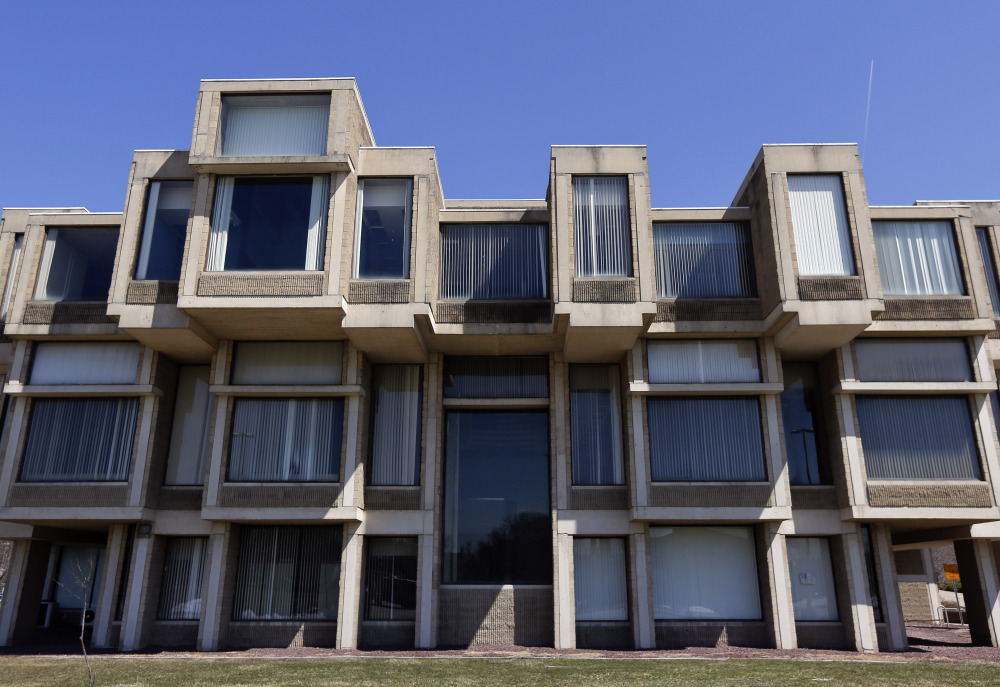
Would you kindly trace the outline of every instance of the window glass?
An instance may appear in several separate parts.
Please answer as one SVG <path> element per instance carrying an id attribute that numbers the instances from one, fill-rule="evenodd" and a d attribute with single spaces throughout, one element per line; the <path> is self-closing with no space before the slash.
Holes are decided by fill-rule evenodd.
<path id="1" fill-rule="evenodd" d="M 201 614 L 203 579 L 204 575 L 207 539 L 200 537 L 169 537 L 166 544 L 157 619 L 162 620 L 199 620 Z"/>
<path id="2" fill-rule="evenodd" d="M 342 380 L 343 354 L 343 342 L 313 341 L 280 342 L 238 342 L 236 346 L 232 377 L 232 384 L 277 385 L 339 385 Z"/>
<path id="3" fill-rule="evenodd" d="M 658 620 L 757 620 L 762 618 L 753 532 L 750 527 L 650 527 L 650 544 L 652 561 L 654 618 Z"/>
<path id="4" fill-rule="evenodd" d="M 548 396 L 548 358 L 543 356 L 533 357 L 490 356 L 474 357 L 457 357 L 447 356 L 444 362 L 444 398 L 544 398 Z"/>
<path id="5" fill-rule="evenodd" d="M 275 526 L 243 526 L 240 531 L 240 545 L 231 617 L 235 621 L 262 621 L 295 620 L 328 621 L 337 620 L 342 546 L 342 526 L 279 527 Z"/>
<path id="6" fill-rule="evenodd" d="M 127 481 L 129 473 L 139 405 L 139 400 L 134 398 L 66 399 L 40 399 L 33 399 L 26 447 L 21 472 L 20 481 Z"/>
<path id="7" fill-rule="evenodd" d="M 2 303 L 0 306 L 0 321 L 6 322 L 13 296 L 16 286 L 23 249 L 24 234 L 16 234 L 14 241 L 14 245 L 8 270 Z"/>
<path id="8" fill-rule="evenodd" d="M 949 221 L 873 221 L 872 226 L 881 280 L 885 296 L 932 295 L 962 295 L 964 291 L 954 241 L 952 225 Z"/>
<path id="9" fill-rule="evenodd" d="M 166 470 L 165 485 L 203 485 L 208 441 L 210 413 L 213 405 L 209 390 L 210 366 L 181 366 L 179 370 L 171 435 Z"/>
<path id="10" fill-rule="evenodd" d="M 965 339 L 860 339 L 855 342 L 859 379 L 864 382 L 893 381 L 903 382 L 972 381 L 969 353 Z"/>
<path id="11" fill-rule="evenodd" d="M 620 538 L 594 538 L 574 537 L 574 558 L 573 562 L 575 589 L 576 621 L 625 621 L 629 619 L 625 549 L 625 540 Z"/>
<path id="12" fill-rule="evenodd" d="M 326 154 L 330 101 L 330 93 L 318 94 L 280 94 L 223 96 L 221 156 L 302 156 Z"/>
<path id="13" fill-rule="evenodd" d="M 989 233 L 989 228 L 985 227 L 977 227 L 976 230 L 980 253 L 983 264 L 993 312 L 995 317 L 1000 317 L 1000 283 L 993 254 Z"/>
<path id="14" fill-rule="evenodd" d="M 409 278 L 410 254 L 412 179 L 364 179 L 359 182 L 358 195 L 358 238 L 355 251 L 355 277 L 365 279 L 389 278 L 404 279 Z"/>
<path id="15" fill-rule="evenodd" d="M 780 396 L 785 445 L 791 485 L 817 485 L 830 483 L 826 445 L 826 432 L 822 421 L 821 398 L 818 388 L 818 376 L 815 365 L 808 363 L 783 363 L 784 389 Z"/>
<path id="16" fill-rule="evenodd" d="M 574 485 L 618 485 L 624 483 L 620 413 L 619 372 L 618 365 L 571 365 L 569 377 L 572 436 L 573 480 Z"/>
<path id="17" fill-rule="evenodd" d="M 86 608 L 90 610 L 96 609 L 100 594 L 100 581 L 104 565 L 104 547 L 81 545 L 66 545 L 60 547 L 59 565 L 55 577 L 53 596 L 60 610 L 73 610 Z M 77 616 L 76 623 L 80 622 Z"/>
<path id="18" fill-rule="evenodd" d="M 410 621 L 415 619 L 417 591 L 417 558 L 418 546 L 416 537 L 366 537 L 365 542 L 367 553 L 364 591 L 365 595 L 364 620 L 395 620 Z"/>
<path id="19" fill-rule="evenodd" d="M 442 225 L 441 285 L 440 294 L 442 300 L 462 300 L 475 299 L 494 300 L 543 299 L 548 297 L 548 234 L 546 225 Z"/>
<path id="20" fill-rule="evenodd" d="M 372 374 L 373 409 L 372 414 L 372 465 L 370 485 L 419 485 L 422 407 L 422 367 L 418 365 L 375 365 Z"/>
<path id="21" fill-rule="evenodd" d="M 841 175 L 788 175 L 789 200 L 799 273 L 804 276 L 849 275 L 856 274 L 849 226 L 842 183 Z"/>
<path id="22" fill-rule="evenodd" d="M 794 617 L 795 621 L 837 621 L 839 617 L 829 543 L 826 538 L 808 537 L 787 537 L 786 543 L 791 581 Z"/>
<path id="23" fill-rule="evenodd" d="M 628 178 L 624 176 L 596 177 L 587 176 L 573 176 L 574 207 L 574 248 L 577 277 L 632 277 L 631 229 L 628 192 Z"/>
<path id="24" fill-rule="evenodd" d="M 342 398 L 235 398 L 234 402 L 228 473 L 228 480 L 236 482 L 267 482 L 300 481 L 335 482 L 339 480 L 344 402 Z"/>
<path id="25" fill-rule="evenodd" d="M 549 442 L 547 412 L 450 412 L 446 420 L 446 463 L 444 503 L 443 580 L 444 584 L 552 584 L 552 526 L 549 502 Z"/>
<path id="26" fill-rule="evenodd" d="M 40 265 L 35 294 L 35 299 L 51 301 L 107 301 L 110 289 L 118 238 L 118 227 L 76 227 L 67 229 L 49 228 L 46 232 L 46 238 Z"/>
<path id="27" fill-rule="evenodd" d="M 319 270 L 323 268 L 326 218 L 329 195 L 329 175 L 290 177 L 218 177 L 207 265 L 207 271 L 236 270 Z"/>
<path id="28" fill-rule="evenodd" d="M 761 382 L 761 377 L 756 340 L 696 340 L 650 341 L 647 345 L 647 350 L 650 382 L 656 383 Z"/>
<path id="29" fill-rule="evenodd" d="M 647 399 L 651 472 L 651 481 L 766 481 L 758 397 L 652 397 Z"/>
<path id="30" fill-rule="evenodd" d="M 138 261 L 136 267 L 135 280 L 179 280 L 187 231 L 193 185 L 193 181 L 155 181 L 150 184 Z"/>
<path id="31" fill-rule="evenodd" d="M 867 476 L 872 479 L 950 480 L 960 479 L 982 479 L 976 448 L 976 443 L 967 396 L 856 396 L 856 404 Z"/>
<path id="32" fill-rule="evenodd" d="M 132 384 L 136 382 L 137 370 L 141 349 L 139 344 L 131 342 L 105 342 L 85 343 L 41 342 L 36 344 L 32 363 L 30 383 L 41 385 L 84 384 Z"/>
<path id="33" fill-rule="evenodd" d="M 862 543 L 864 548 L 869 598 L 873 611 L 874 619 L 876 623 L 884 622 L 883 606 L 881 598 L 880 586 L 877 568 L 875 561 L 875 554 L 870 525 L 861 525 Z"/>
<path id="34" fill-rule="evenodd" d="M 757 296 L 752 247 L 749 235 L 749 228 L 746 224 L 729 222 L 709 223 L 672 223 L 653 223 L 654 253 L 657 277 L 657 294 L 659 298 L 748 298 Z"/>
<path id="35" fill-rule="evenodd" d="M 121 561 L 121 570 L 118 579 L 115 602 L 114 620 L 121 621 L 123 617 L 128 588 L 131 577 L 133 547 L 135 536 L 135 525 L 130 523 L 127 527 L 124 539 L 124 549 Z"/>

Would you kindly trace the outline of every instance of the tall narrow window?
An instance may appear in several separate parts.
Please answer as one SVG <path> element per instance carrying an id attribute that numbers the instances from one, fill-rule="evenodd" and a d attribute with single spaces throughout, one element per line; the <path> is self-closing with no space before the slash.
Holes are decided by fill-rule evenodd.
<path id="1" fill-rule="evenodd" d="M 804 276 L 845 275 L 856 275 L 852 245 L 841 175 L 788 175 L 789 200 L 799 273 Z"/>
<path id="2" fill-rule="evenodd" d="M 783 366 L 784 388 L 780 396 L 785 444 L 790 481 L 791 485 L 817 485 L 830 483 L 828 460 L 826 456 L 826 435 L 822 420 L 821 399 L 818 388 L 818 375 L 814 364 L 785 362 Z"/>
<path id="3" fill-rule="evenodd" d="M 16 285 L 23 248 L 24 234 L 17 234 L 14 241 L 14 245 L 9 265 L 2 303 L 0 306 L 0 322 L 6 322 Z"/>
<path id="4" fill-rule="evenodd" d="M 355 240 L 354 277 L 362 279 L 409 279 L 411 222 L 412 179 L 364 179 L 359 182 L 358 193 L 357 235 Z"/>
<path id="5" fill-rule="evenodd" d="M 596 177 L 592 176 L 575 176 L 573 180 L 574 206 L 574 246 L 577 277 L 632 277 L 631 227 L 627 176 Z"/>
<path id="6" fill-rule="evenodd" d="M 218 177 L 214 212 L 206 267 L 207 271 L 242 270 L 323 270 L 326 221 L 329 197 L 329 175 L 303 177 Z"/>
<path id="7" fill-rule="evenodd" d="M 208 441 L 209 416 L 212 405 L 209 389 L 209 366 L 181 366 L 179 371 L 172 430 L 167 460 L 165 485 L 202 485 L 204 480 L 205 463 Z"/>
<path id="8" fill-rule="evenodd" d="M 794 618 L 797 621 L 837 621 L 839 618 L 829 542 L 826 538 L 812 537 L 789 537 L 785 539 L 789 563 L 789 572 L 791 580 Z"/>
<path id="9" fill-rule="evenodd" d="M 860 381 L 867 382 L 891 381 L 896 382 L 966 382 L 973 381 L 966 339 L 951 338 L 947 339 L 858 339 L 855 343 L 858 366 L 858 377 Z"/>
<path id="10" fill-rule="evenodd" d="M 619 485 L 624 483 L 620 416 L 619 369 L 617 365 L 570 365 L 570 399 L 572 434 L 573 480 L 574 485 Z"/>
<path id="11" fill-rule="evenodd" d="M 127 527 L 124 539 L 124 549 L 121 560 L 121 568 L 118 579 L 115 602 L 114 620 L 119 621 L 123 620 L 125 604 L 127 597 L 128 588 L 131 580 L 132 558 L 136 526 L 130 523 Z"/>
<path id="12" fill-rule="evenodd" d="M 883 606 L 881 598 L 880 584 L 875 557 L 874 543 L 869 525 L 861 525 L 861 534 L 865 557 L 868 586 L 869 598 L 873 611 L 874 619 L 876 623 L 884 622 Z"/>
<path id="13" fill-rule="evenodd" d="M 964 291 L 954 240 L 952 224 L 946 221 L 873 221 L 872 226 L 883 291 L 887 296 L 936 295 L 962 295 Z"/>
<path id="14" fill-rule="evenodd" d="M 989 233 L 990 231 L 988 227 L 977 227 L 976 230 L 980 253 L 983 264 L 993 312 L 995 317 L 1000 317 L 1000 283 L 994 258 Z"/>
<path id="15" fill-rule="evenodd" d="M 543 225 L 443 225 L 442 230 L 441 283 L 441 300 L 483 299 L 488 300 L 542 299 L 548 298 L 548 278 L 547 227 Z"/>
<path id="16" fill-rule="evenodd" d="M 422 403 L 421 365 L 378 365 L 373 368 L 372 379 L 373 399 L 372 442 L 372 470 L 370 484 L 401 486 L 419 485 Z"/>
<path id="17" fill-rule="evenodd" d="M 109 295 L 119 232 L 118 227 L 47 228 L 34 297 L 39 300 L 56 301 L 106 301 Z"/>
<path id="18" fill-rule="evenodd" d="M 317 621 L 337 620 L 343 528 L 339 526 L 280 527 L 274 526 L 245 526 L 240 531 L 240 546 L 232 608 L 232 620 L 237 621 L 312 620 Z"/>
<path id="19" fill-rule="evenodd" d="M 187 229 L 193 185 L 191 181 L 155 181 L 150 184 L 139 254 L 135 275 L 136 280 L 179 280 Z"/>
<path id="20" fill-rule="evenodd" d="M 548 359 L 543 356 L 520 357 L 508 356 L 455 357 L 445 357 L 443 390 L 445 398 L 544 398 L 548 396 Z"/>
<path id="21" fill-rule="evenodd" d="M 650 527 L 650 545 L 652 562 L 654 618 L 658 620 L 756 620 L 762 618 L 753 532 L 750 527 Z"/>
<path id="22" fill-rule="evenodd" d="M 367 551 L 365 579 L 364 620 L 387 620 L 410 621 L 415 619 L 417 591 L 417 558 L 418 546 L 416 537 L 366 537 L 365 544 Z"/>
<path id="23" fill-rule="evenodd" d="M 746 224 L 729 222 L 711 223 L 672 223 L 653 223 L 653 233 L 657 280 L 657 294 L 659 298 L 749 298 L 757 295 L 752 246 L 749 235 L 749 228 Z"/>
<path id="24" fill-rule="evenodd" d="M 318 94 L 280 94 L 223 96 L 221 156 L 317 156 L 326 154 L 328 125 L 330 108 L 330 93 Z"/>
<path id="25" fill-rule="evenodd" d="M 157 618 L 161 620 L 200 620 L 202 605 L 202 591 L 205 563 L 207 538 L 198 537 L 172 537 L 167 539 Z"/>
<path id="26" fill-rule="evenodd" d="M 128 479 L 139 406 L 138 398 L 102 398 L 98 399 L 33 399 L 26 449 L 20 475 L 21 481 L 124 481 Z"/>
<path id="27" fill-rule="evenodd" d="M 574 569 L 576 621 L 625 621 L 629 619 L 625 549 L 625 540 L 621 538 L 596 538 L 574 537 Z"/>

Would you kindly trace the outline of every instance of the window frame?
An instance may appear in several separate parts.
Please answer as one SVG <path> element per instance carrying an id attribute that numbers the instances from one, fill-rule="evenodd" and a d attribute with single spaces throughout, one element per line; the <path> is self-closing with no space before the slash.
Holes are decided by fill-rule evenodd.
<path id="1" fill-rule="evenodd" d="M 652 221 L 654 269 L 656 280 L 657 299 L 737 299 L 746 300 L 759 298 L 754 250 L 753 235 L 749 221 L 730 221 L 726 220 L 712 221 L 672 221 Z M 689 231 L 706 227 L 719 227 L 730 224 L 734 232 L 743 234 L 747 263 L 742 265 L 736 260 L 736 281 L 744 282 L 748 289 L 748 294 L 726 293 L 707 295 L 692 295 L 681 293 L 666 295 L 667 287 L 660 278 L 669 274 L 676 279 L 676 275 L 661 266 L 661 254 L 665 254 L 669 251 L 663 246 L 659 246 L 657 240 L 657 231 L 659 227 L 671 226 Z M 714 246 L 727 244 L 707 243 L 703 246 Z M 695 275 L 696 271 L 692 269 L 689 274 Z M 739 248 L 733 248 L 734 252 L 739 253 Z"/>
<path id="2" fill-rule="evenodd" d="M 849 278 L 858 276 L 860 259 L 857 243 L 856 228 L 851 221 L 851 212 L 847 204 L 847 188 L 844 182 L 844 175 L 840 172 L 821 172 L 817 173 L 785 173 L 785 185 L 788 190 L 788 213 L 792 240 L 795 244 L 796 250 L 796 266 L 799 276 L 806 279 L 813 278 Z M 846 235 L 846 246 L 842 241 L 841 237 L 837 235 L 836 240 L 840 248 L 840 255 L 842 264 L 849 260 L 851 265 L 844 265 L 849 269 L 841 272 L 824 272 L 816 273 L 806 272 L 802 267 L 800 254 L 802 241 L 796 234 L 793 204 L 793 191 L 790 180 L 794 178 L 819 178 L 824 177 L 831 179 L 837 179 L 840 192 L 839 200 L 842 204 L 844 224 Z M 806 227 L 802 227 L 802 231 L 807 231 Z M 823 237 L 817 235 L 818 239 Z M 834 210 L 836 215 L 836 206 Z"/>
<path id="3" fill-rule="evenodd" d="M 98 225 L 92 226 L 66 225 L 45 226 L 40 258 L 34 276 L 34 283 L 29 300 L 56 303 L 108 303 L 114 282 L 117 245 L 121 236 L 121 225 Z M 96 300 L 79 297 L 67 298 L 65 293 L 58 299 L 48 297 L 49 282 L 52 277 L 52 262 L 59 247 L 61 235 L 77 233 L 97 232 L 103 231 L 115 233 L 114 244 L 108 255 L 109 266 L 107 280 L 108 284 L 107 289 L 103 291 L 104 297 Z M 85 267 L 84 279 L 88 271 Z"/>
<path id="4" fill-rule="evenodd" d="M 359 178 L 355 206 L 356 210 L 352 267 L 351 274 L 351 279 L 368 281 L 393 280 L 412 280 L 413 243 L 415 226 L 413 215 L 414 195 L 416 185 L 413 177 L 384 177 L 370 176 Z M 403 232 L 404 252 L 406 256 L 405 267 L 405 272 L 403 276 L 376 277 L 360 276 L 362 245 L 364 237 L 363 231 L 364 217 L 364 187 L 368 180 L 381 181 L 405 181 L 407 185 L 403 224 Z"/>
<path id="5" fill-rule="evenodd" d="M 636 268 L 636 253 L 632 245 L 636 240 L 636 229 L 633 225 L 633 189 L 629 174 L 572 174 L 571 179 L 571 191 L 573 210 L 573 222 L 574 278 L 579 279 L 626 279 L 635 278 Z M 614 178 L 624 179 L 625 188 L 625 213 L 627 217 L 627 230 L 625 240 L 622 245 L 627 254 L 620 256 L 628 268 L 626 274 L 600 274 L 597 268 L 599 251 L 596 239 L 597 224 L 594 216 L 596 203 L 590 201 L 591 215 L 590 223 L 595 234 L 587 249 L 590 253 L 593 274 L 581 274 L 580 271 L 583 249 L 577 235 L 581 229 L 578 225 L 576 214 L 580 206 L 576 198 L 577 180 L 582 179 L 594 180 L 599 178 L 603 179 Z M 590 194 L 594 194 L 593 181 Z"/>
<path id="6" fill-rule="evenodd" d="M 330 154 L 330 146 L 329 139 L 330 135 L 331 119 L 336 110 L 332 100 L 332 91 L 261 91 L 256 92 L 225 92 L 220 95 L 217 126 L 218 130 L 217 138 L 214 149 L 215 156 L 221 158 L 240 158 L 293 157 L 325 157 Z M 326 118 L 323 152 L 305 154 L 299 153 L 271 153 L 247 155 L 225 155 L 226 135 L 229 123 L 228 118 L 233 99 L 246 99 L 255 98 L 263 100 L 271 98 L 275 100 L 299 97 L 300 96 L 310 97 L 318 101 L 325 96 L 326 102 Z"/>
<path id="7" fill-rule="evenodd" d="M 477 301 L 484 302 L 507 301 L 546 301 L 551 299 L 550 225 L 546 223 L 520 223 L 484 222 L 475 224 L 452 222 L 439 224 L 440 240 L 438 300 L 444 302 L 456 302 Z M 464 230 L 468 232 L 478 232 L 492 227 L 505 228 L 522 228 L 526 231 L 530 229 L 537 230 L 541 235 L 540 247 L 543 254 L 538 256 L 537 265 L 539 269 L 539 285 L 542 293 L 528 296 L 512 296 L 508 295 L 493 297 L 478 296 L 474 293 L 468 297 L 445 295 L 445 286 L 453 280 L 444 278 L 449 261 L 446 252 L 446 232 L 451 231 Z M 482 275 L 478 272 L 486 272 L 481 265 L 476 265 L 470 273 L 462 276 L 468 277 L 470 282 L 474 282 L 476 276 L 492 276 L 492 272 Z M 469 291 L 475 291 L 476 286 L 470 284 L 465 288 Z M 503 279 L 510 279 L 511 275 L 504 275 Z"/>
<path id="8" fill-rule="evenodd" d="M 420 560 L 420 545 L 418 536 L 396 536 L 374 535 L 365 537 L 364 546 L 364 558 L 362 576 L 362 588 L 360 616 L 362 622 L 404 624 L 410 624 L 415 623 L 417 614 L 417 598 L 419 594 Z M 372 617 L 372 595 L 371 584 L 373 580 L 372 561 L 372 545 L 376 541 L 411 540 L 414 548 L 414 575 L 413 608 L 404 608 L 398 609 L 407 612 L 412 611 L 412 617 L 400 618 L 391 617 L 387 618 Z M 390 557 L 393 559 L 393 580 L 390 584 L 393 598 L 395 598 L 395 559 L 404 557 L 394 554 Z M 396 608 L 390 605 L 390 616 Z"/>
<path id="9" fill-rule="evenodd" d="M 189 184 L 191 190 L 186 225 L 191 221 L 191 206 L 195 198 L 195 179 L 155 178 L 149 178 L 147 186 L 142 214 L 138 226 L 134 255 L 130 278 L 137 281 L 161 281 L 166 282 L 179 281 L 183 270 L 187 227 L 185 225 L 185 236 L 181 244 L 181 253 L 178 268 L 178 275 L 176 279 L 151 279 L 147 276 L 139 277 L 138 275 L 145 256 L 148 271 L 149 254 L 152 250 L 156 232 L 156 215 L 159 208 L 159 198 L 162 184 Z M 157 207 L 151 207 L 155 201 Z"/>
<path id="10" fill-rule="evenodd" d="M 886 298 L 960 298 L 969 296 L 971 289 L 967 272 L 968 256 L 963 254 L 965 247 L 961 235 L 961 231 L 954 219 L 929 219 L 914 218 L 910 219 L 884 219 L 872 220 L 872 236 L 879 273 L 880 286 Z M 914 293 L 892 293 L 888 291 L 886 266 L 890 263 L 880 255 L 881 238 L 878 231 L 882 225 L 905 225 L 908 224 L 936 224 L 947 225 L 947 235 L 950 240 L 950 246 L 955 260 L 954 268 L 959 292 L 929 293 L 922 292 Z M 899 269 L 902 274 L 903 263 L 899 263 Z M 926 249 L 921 253 L 927 253 Z"/>

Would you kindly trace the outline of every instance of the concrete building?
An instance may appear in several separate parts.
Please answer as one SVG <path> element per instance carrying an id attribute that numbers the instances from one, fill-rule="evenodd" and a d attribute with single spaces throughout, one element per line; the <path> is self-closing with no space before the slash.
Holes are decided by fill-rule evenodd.
<path id="1" fill-rule="evenodd" d="M 0 460 L 0 537 L 15 542 L 8 588 L 0 608 L 0 644 L 42 640 L 88 608 L 93 645 L 133 650 L 152 645 L 216 649 L 253 646 L 434 647 L 497 644 L 646 649 L 718 644 L 890 651 L 906 647 L 901 588 L 914 608 L 912 583 L 929 587 L 924 549 L 953 541 L 975 642 L 998 645 L 1000 528 L 996 394 L 1000 202 L 923 202 L 907 207 L 869 207 L 856 145 L 764 145 L 726 208 L 651 208 L 644 146 L 553 146 L 545 197 L 525 200 L 446 199 L 433 148 L 378 148 L 353 79 L 311 80 L 202 81 L 190 151 L 136 150 L 122 213 L 91 213 L 81 208 L 5 209 L 0 230 L 4 418 Z"/>

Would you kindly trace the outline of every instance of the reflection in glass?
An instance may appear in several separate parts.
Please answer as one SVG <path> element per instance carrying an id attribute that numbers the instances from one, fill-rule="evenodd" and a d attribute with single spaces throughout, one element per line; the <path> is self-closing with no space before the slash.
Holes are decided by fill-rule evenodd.
<path id="1" fill-rule="evenodd" d="M 989 228 L 985 227 L 977 227 L 976 230 L 980 253 L 984 267 L 993 312 L 995 317 L 1000 317 L 1000 282 L 998 282 L 998 276 L 995 262 L 993 256 L 989 234 Z"/>
<path id="2" fill-rule="evenodd" d="M 445 584 L 552 584 L 551 519 L 549 502 L 548 439 L 548 412 L 452 412 L 447 415 L 445 499 L 444 511 L 443 580 Z"/>
<path id="3" fill-rule="evenodd" d="M 359 182 L 358 205 L 361 209 L 358 218 L 358 237 L 355 256 L 355 277 L 363 279 L 390 278 L 403 279 L 409 278 L 410 256 L 410 212 L 412 193 L 412 179 L 366 179 Z"/>
<path id="4" fill-rule="evenodd" d="M 365 582 L 365 620 L 414 620 L 417 590 L 416 586 L 418 545 L 416 537 L 368 537 L 366 541 L 367 551 Z"/>
<path id="5" fill-rule="evenodd" d="M 118 227 L 76 227 L 72 228 L 49 228 L 46 232 L 46 238 L 38 274 L 35 298 L 39 300 L 56 301 L 106 301 L 109 294 L 118 239 Z"/>
<path id="6" fill-rule="evenodd" d="M 830 483 L 827 470 L 825 429 L 821 421 L 820 398 L 818 391 L 818 375 L 815 365 L 808 363 L 785 363 L 783 367 L 784 389 L 780 395 L 785 444 L 790 481 L 792 485 L 816 485 Z"/>
<path id="7" fill-rule="evenodd" d="M 189 181 L 151 182 L 148 197 L 140 251 L 135 274 L 136 280 L 179 280 L 192 193 L 193 182 Z"/>
<path id="8" fill-rule="evenodd" d="M 890 381 L 899 382 L 922 382 L 973 381 L 967 345 L 965 338 L 939 339 L 916 338 L 912 339 L 860 339 L 855 342 L 859 381 L 866 382 Z"/>
<path id="9" fill-rule="evenodd" d="M 787 537 L 786 542 L 791 582 L 794 616 L 795 621 L 835 621 L 839 619 L 829 543 L 826 538 L 814 537 Z"/>

